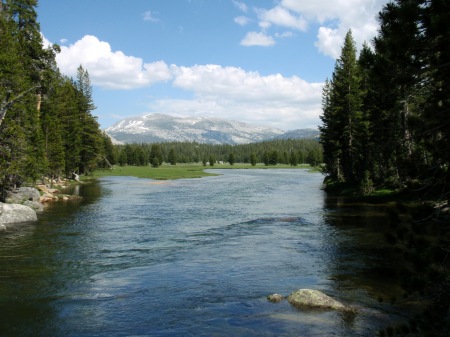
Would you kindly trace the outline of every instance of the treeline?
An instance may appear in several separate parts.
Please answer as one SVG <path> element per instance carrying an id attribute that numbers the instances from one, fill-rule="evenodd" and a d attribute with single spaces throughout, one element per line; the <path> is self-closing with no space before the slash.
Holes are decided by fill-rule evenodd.
<path id="1" fill-rule="evenodd" d="M 379 14 L 380 27 L 371 49 L 366 43 L 357 57 L 355 44 L 351 32 L 347 33 L 340 57 L 337 61 L 331 79 L 327 81 L 323 91 L 323 125 L 320 130 L 324 154 L 325 171 L 330 181 L 359 185 L 362 193 L 370 193 L 374 187 L 385 186 L 405 191 L 422 199 L 434 199 L 433 206 L 424 210 L 416 204 L 414 210 L 409 212 L 414 220 L 406 221 L 394 214 L 391 228 L 386 234 L 386 239 L 397 249 L 395 258 L 399 266 L 398 274 L 401 279 L 405 298 L 416 292 L 428 300 L 423 313 L 401 327 L 393 327 L 380 331 L 379 336 L 409 335 L 418 336 L 450 336 L 450 266 L 449 262 L 450 232 L 450 213 L 448 209 L 450 197 L 450 24 L 450 0 L 397 0 L 388 3 Z"/>
<path id="2" fill-rule="evenodd" d="M 275 165 L 279 163 L 294 165 L 305 163 L 315 166 L 322 163 L 322 148 L 320 144 L 317 140 L 309 139 L 295 139 L 281 140 L 282 139 L 248 144 L 234 145 L 219 145 L 205 144 L 193 142 L 169 142 L 153 144 L 137 144 L 117 145 L 109 149 L 106 154 L 108 161 L 113 164 L 126 165 L 149 165 L 157 166 L 164 162 L 173 164 L 180 163 L 214 163 L 218 162 L 239 163 L 263 163 L 267 165 Z"/>
<path id="3" fill-rule="evenodd" d="M 423 0 L 405 1 L 397 0 L 387 4 L 379 14 L 380 28 L 371 48 L 365 43 L 358 57 L 351 31 L 347 34 L 340 57 L 336 62 L 332 78 L 326 82 L 323 92 L 323 125 L 320 129 L 327 175 L 335 181 L 359 184 L 368 192 L 373 185 L 400 188 L 413 185 L 440 193 L 445 199 L 449 199 L 450 183 L 450 113 L 449 109 L 450 91 L 450 27 L 449 23 L 450 2 L 442 0 Z"/>
<path id="4" fill-rule="evenodd" d="M 80 174 L 92 171 L 101 160 L 105 145 L 111 140 L 100 132 L 98 121 L 91 113 L 95 108 L 92 98 L 92 91 L 88 71 L 80 66 L 75 80 L 62 75 L 56 65 L 55 56 L 61 49 L 56 44 L 49 48 L 44 48 L 36 12 L 37 0 L 0 0 L 0 200 L 4 199 L 6 191 L 27 181 L 34 182 L 43 176 L 54 177 L 67 176 L 75 172 Z"/>

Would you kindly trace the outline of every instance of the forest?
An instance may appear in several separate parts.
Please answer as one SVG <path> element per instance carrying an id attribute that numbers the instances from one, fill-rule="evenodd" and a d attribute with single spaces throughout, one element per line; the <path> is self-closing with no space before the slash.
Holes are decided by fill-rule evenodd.
<path id="1" fill-rule="evenodd" d="M 358 54 L 351 30 L 347 34 L 332 75 L 323 88 L 323 111 L 320 141 L 323 146 L 324 169 L 328 192 L 339 192 L 351 188 L 359 194 L 370 195 L 376 189 L 387 189 L 402 192 L 393 199 L 402 203 L 405 199 L 414 201 L 410 207 L 411 221 L 396 218 L 395 225 L 386 235 L 386 240 L 395 247 L 400 267 L 399 276 L 402 280 L 406 298 L 412 294 L 416 294 L 429 303 L 424 312 L 403 327 L 393 327 L 380 332 L 380 336 L 406 335 L 423 336 L 450 336 L 450 221 L 449 212 L 450 188 L 450 104 L 450 2 L 446 0 L 397 0 L 388 3 L 379 14 L 379 30 L 371 45 L 365 43 Z"/>
<path id="2" fill-rule="evenodd" d="M 63 176 L 69 176 L 74 172 L 82 174 L 92 171 L 103 156 L 105 144 L 111 140 L 103 134 L 96 119 L 91 113 L 95 108 L 92 97 L 92 89 L 88 71 L 80 66 L 75 80 L 61 74 L 56 64 L 55 56 L 60 46 L 44 47 L 36 12 L 37 0 L 22 1 L 12 0 L 0 1 L 0 180 L 0 200 L 4 200 L 6 191 L 30 181 L 36 181 L 44 176 L 57 178 Z"/>
<path id="3" fill-rule="evenodd" d="M 450 188 L 449 153 L 450 115 L 449 111 L 450 51 L 449 1 L 434 0 L 430 1 L 395 1 L 387 4 L 379 14 L 380 28 L 371 46 L 363 45 L 358 57 L 351 30 L 346 36 L 340 57 L 336 63 L 332 78 L 327 80 L 323 90 L 323 124 L 320 129 L 327 175 L 330 180 L 357 185 L 371 183 L 375 186 L 385 186 L 396 188 L 415 186 L 429 192 L 439 193 L 443 200 L 448 200 Z"/>
<path id="4" fill-rule="evenodd" d="M 294 166 L 305 163 L 316 166 L 322 163 L 322 148 L 318 140 L 312 139 L 278 139 L 269 141 L 246 144 L 234 145 L 223 144 L 221 145 L 213 144 L 205 144 L 193 142 L 170 142 L 151 144 L 135 144 L 117 145 L 112 148 L 107 148 L 106 157 L 111 164 L 143 166 L 145 165 L 160 166 L 163 162 L 175 165 L 178 163 L 204 163 L 227 162 L 231 164 L 238 163 L 250 163 L 254 165 L 257 163 L 263 163 L 266 165 L 286 164 Z M 107 167 L 108 163 L 106 161 L 100 164 L 103 167 Z M 157 161 L 153 161 L 156 156 Z"/>

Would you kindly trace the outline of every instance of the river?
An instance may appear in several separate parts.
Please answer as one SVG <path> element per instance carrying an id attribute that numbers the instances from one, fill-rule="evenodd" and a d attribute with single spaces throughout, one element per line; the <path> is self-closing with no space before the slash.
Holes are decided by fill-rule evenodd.
<path id="1" fill-rule="evenodd" d="M 395 275 L 395 264 L 383 237 L 391 213 L 382 205 L 348 204 L 345 200 L 329 198 L 321 189 L 323 175 L 302 170 L 213 170 L 221 175 L 197 179 L 158 181 L 128 177 L 105 177 L 94 183 L 77 186 L 81 201 L 60 202 L 49 205 L 37 223 L 10 226 L 0 236 L 0 335 L 5 336 L 373 336 L 382 328 L 407 318 L 407 303 L 398 300 L 401 295 Z M 299 288 L 317 289 L 356 308 L 358 313 L 353 319 L 337 312 L 297 310 L 286 302 L 270 303 L 265 297 L 275 292 L 286 295 Z"/>

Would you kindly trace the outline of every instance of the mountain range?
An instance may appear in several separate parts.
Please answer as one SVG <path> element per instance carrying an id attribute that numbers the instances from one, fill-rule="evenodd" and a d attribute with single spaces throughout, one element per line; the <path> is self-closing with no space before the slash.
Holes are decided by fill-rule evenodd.
<path id="1" fill-rule="evenodd" d="M 243 144 L 257 142 L 266 140 L 296 138 L 317 138 L 319 135 L 319 131 L 312 129 L 302 129 L 287 131 L 275 128 L 264 126 L 260 126 L 242 122 L 208 117 L 192 117 L 182 118 L 164 114 L 155 114 L 157 113 L 138 117 L 133 117 L 124 119 L 105 129 L 105 131 L 112 139 L 115 144 L 134 143 L 187 142 L 193 142 L 215 144 Z"/>

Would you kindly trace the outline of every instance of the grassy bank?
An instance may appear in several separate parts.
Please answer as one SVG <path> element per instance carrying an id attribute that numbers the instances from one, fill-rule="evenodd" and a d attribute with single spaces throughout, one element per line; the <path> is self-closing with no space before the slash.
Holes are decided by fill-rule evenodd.
<path id="1" fill-rule="evenodd" d="M 95 178 L 109 176 L 132 176 L 140 178 L 145 178 L 159 180 L 184 179 L 191 178 L 199 178 L 207 176 L 213 176 L 217 174 L 208 173 L 203 170 L 208 169 L 265 169 L 278 168 L 285 169 L 312 168 L 308 165 L 302 165 L 294 167 L 293 166 L 285 165 L 265 166 L 261 164 L 260 165 L 252 166 L 249 164 L 237 164 L 233 165 L 225 164 L 217 164 L 213 166 L 204 166 L 201 164 L 178 164 L 174 166 L 170 165 L 163 165 L 156 168 L 149 166 L 114 166 L 113 169 L 97 169 L 92 176 L 88 178 Z"/>

